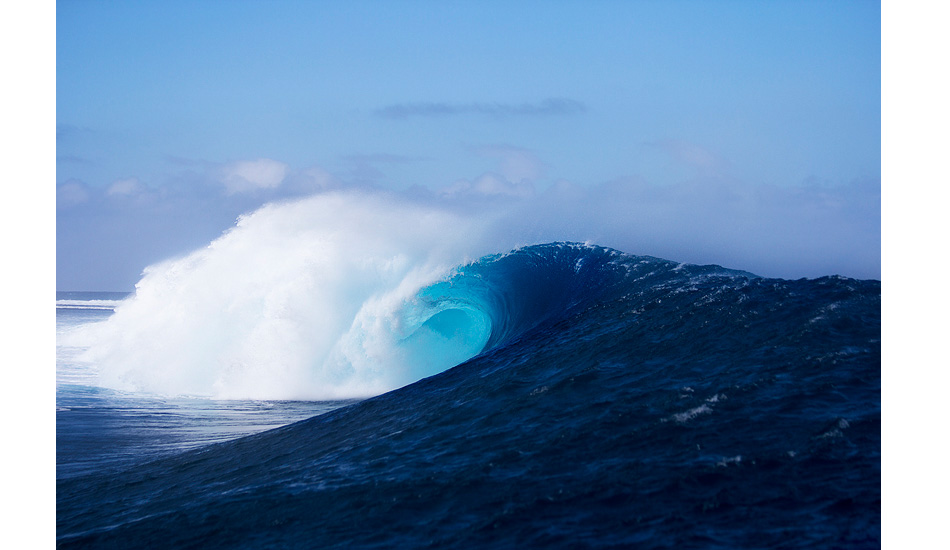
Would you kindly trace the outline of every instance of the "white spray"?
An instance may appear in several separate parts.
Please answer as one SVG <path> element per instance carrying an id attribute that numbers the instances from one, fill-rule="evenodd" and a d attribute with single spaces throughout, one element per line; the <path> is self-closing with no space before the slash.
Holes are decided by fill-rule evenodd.
<path id="1" fill-rule="evenodd" d="M 132 299 L 120 305 L 109 320 L 78 336 L 90 345 L 84 359 L 97 367 L 101 386 L 166 395 L 199 395 L 233 399 L 333 399 L 375 395 L 443 370 L 477 353 L 478 342 L 438 348 L 431 335 L 416 340 L 441 351 L 420 361 L 418 350 L 408 353 L 396 344 L 410 336 L 425 319 L 407 319 L 404 306 L 419 289 L 446 276 L 453 267 L 489 252 L 478 243 L 487 221 L 378 194 L 335 193 L 287 203 L 271 204 L 239 219 L 237 225 L 204 249 L 147 268 Z"/>

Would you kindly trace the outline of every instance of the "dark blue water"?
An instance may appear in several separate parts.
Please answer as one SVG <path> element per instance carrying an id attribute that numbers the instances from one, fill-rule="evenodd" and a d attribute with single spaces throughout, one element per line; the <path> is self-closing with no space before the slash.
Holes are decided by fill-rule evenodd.
<path id="1" fill-rule="evenodd" d="M 454 280 L 423 291 L 431 300 L 485 305 L 492 324 L 488 346 L 480 355 L 456 367 L 397 390 L 274 430 L 173 454 L 104 475 L 88 474 L 57 481 L 57 540 L 63 548 L 862 548 L 881 546 L 880 283 L 835 277 L 793 281 L 762 278 L 713 266 L 691 266 L 589 246 L 545 245 L 488 258 L 461 270 Z M 439 331 L 453 328 L 452 314 L 433 322 Z M 478 300 L 460 300 L 453 287 Z"/>

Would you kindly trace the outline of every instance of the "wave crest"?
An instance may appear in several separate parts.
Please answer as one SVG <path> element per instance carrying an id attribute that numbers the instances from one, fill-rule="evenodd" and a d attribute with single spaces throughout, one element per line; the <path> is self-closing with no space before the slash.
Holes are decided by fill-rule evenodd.
<path id="1" fill-rule="evenodd" d="M 235 227 L 205 248 L 147 268 L 132 297 L 118 305 L 109 320 L 72 337 L 71 344 L 89 347 L 83 358 L 98 371 L 100 385 L 117 389 L 163 395 L 192 395 L 228 399 L 341 399 L 377 395 L 438 373 L 491 349 L 510 343 L 541 324 L 565 318 L 577 307 L 592 308 L 605 292 L 629 275 L 634 264 L 676 266 L 668 261 L 628 255 L 598 246 L 562 243 L 522 247 L 503 254 L 484 255 L 491 223 L 483 219 L 383 196 L 340 193 L 319 196 L 291 203 L 271 204 L 241 218 Z"/>
<path id="2" fill-rule="evenodd" d="M 119 305 L 109 320 L 72 337 L 89 348 L 83 358 L 98 370 L 100 385 L 117 389 L 167 395 L 197 395 L 221 398 L 281 399 L 334 399 L 374 395 L 403 385 L 452 364 L 417 365 L 400 341 L 411 334 L 416 323 L 416 339 L 430 343 L 460 318 L 449 312 L 427 322 L 406 314 L 405 306 L 419 290 L 446 277 L 453 267 L 485 252 L 479 245 L 483 224 L 474 218 L 377 194 L 324 194 L 292 203 L 270 204 L 240 219 L 236 226 L 206 247 L 188 255 L 148 267 L 131 298 Z M 435 336 L 423 339 L 426 331 Z"/>

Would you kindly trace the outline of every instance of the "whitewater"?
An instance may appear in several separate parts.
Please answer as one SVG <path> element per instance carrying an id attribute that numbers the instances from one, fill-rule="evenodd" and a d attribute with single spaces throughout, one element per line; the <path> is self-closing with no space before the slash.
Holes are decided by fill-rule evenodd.
<path id="1" fill-rule="evenodd" d="M 60 547 L 105 548 L 151 545 L 186 548 L 595 547 L 692 548 L 874 546 L 880 541 L 880 283 L 834 276 L 789 281 L 711 265 L 697 266 L 581 242 L 532 243 L 536 232 L 500 232 L 496 209 L 469 211 L 377 194 L 333 193 L 267 206 L 240 218 L 234 227 L 202 249 L 148 267 L 131 295 L 58 295 L 57 372 L 57 540 Z"/>
<path id="2" fill-rule="evenodd" d="M 422 304 L 419 289 L 448 278 L 454 268 L 489 252 L 478 233 L 486 221 L 375 195 L 358 196 L 335 194 L 289 203 L 271 204 L 241 218 L 235 227 L 203 249 L 147 268 L 131 299 L 121 304 L 105 324 L 74 334 L 71 342 L 91 348 L 84 359 L 98 367 L 101 386 L 164 395 L 197 395 L 225 399 L 335 399 L 375 395 L 453 366 L 479 352 L 488 338 L 485 314 L 476 304 Z M 456 331 L 464 336 L 453 337 L 445 331 Z"/>

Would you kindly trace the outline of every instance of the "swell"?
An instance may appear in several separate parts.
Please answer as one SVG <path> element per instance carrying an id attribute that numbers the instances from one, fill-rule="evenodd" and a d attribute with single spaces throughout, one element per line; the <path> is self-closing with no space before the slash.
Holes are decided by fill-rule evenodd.
<path id="1" fill-rule="evenodd" d="M 504 344 L 578 307 L 598 300 L 633 271 L 677 264 L 653 258 L 626 256 L 615 250 L 577 244 L 537 245 L 498 255 L 499 237 L 491 234 L 491 220 L 383 196 L 339 193 L 266 206 L 241 218 L 235 227 L 202 249 L 147 267 L 132 297 L 116 305 L 114 315 L 105 322 L 63 336 L 64 344 L 87 351 L 79 357 L 104 387 L 147 394 L 235 399 L 326 400 L 375 396 L 443 371 Z"/>
<path id="2" fill-rule="evenodd" d="M 760 278 L 711 266 L 690 266 L 583 245 L 554 244 L 520 249 L 463 266 L 452 276 L 425 289 L 435 305 L 429 321 L 449 311 L 475 311 L 500 321 L 492 326 L 482 353 L 459 366 L 375 398 L 292 425 L 142 466 L 123 474 L 62 482 L 58 487 L 58 536 L 61 547 L 120 547 L 133 541 L 162 540 L 170 546 L 374 548 L 391 547 L 643 547 L 647 548 L 826 547 L 877 547 L 880 533 L 880 282 L 833 278 L 793 281 Z"/>

